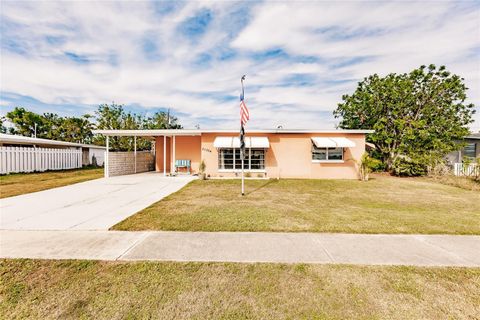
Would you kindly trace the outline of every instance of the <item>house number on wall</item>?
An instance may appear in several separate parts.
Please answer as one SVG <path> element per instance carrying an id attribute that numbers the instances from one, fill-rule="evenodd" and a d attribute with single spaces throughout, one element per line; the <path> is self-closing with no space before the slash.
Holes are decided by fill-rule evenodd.
<path id="1" fill-rule="evenodd" d="M 204 148 L 202 146 L 202 151 L 209 152 L 211 153 L 212 151 L 210 149 Z"/>

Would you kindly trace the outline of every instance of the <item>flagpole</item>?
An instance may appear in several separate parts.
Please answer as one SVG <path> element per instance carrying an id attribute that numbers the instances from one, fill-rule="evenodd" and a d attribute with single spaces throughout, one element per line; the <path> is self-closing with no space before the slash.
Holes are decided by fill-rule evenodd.
<path id="1" fill-rule="evenodd" d="M 241 193 L 243 197 L 245 193 L 244 178 L 244 165 L 245 151 L 245 147 L 243 146 L 241 146 L 241 152 L 240 150 L 241 156 L 241 182 Z M 244 85 L 245 75 L 243 75 L 241 79 L 242 93 L 243 99 L 244 97 Z M 244 130 L 242 119 L 240 119 L 241 127 L 241 135 L 244 135 L 245 131 Z M 241 137 L 240 141 L 244 141 L 243 137 Z"/>

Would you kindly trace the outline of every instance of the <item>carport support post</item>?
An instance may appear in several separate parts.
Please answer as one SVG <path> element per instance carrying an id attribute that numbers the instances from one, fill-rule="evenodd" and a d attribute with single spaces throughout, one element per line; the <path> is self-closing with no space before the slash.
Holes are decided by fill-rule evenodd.
<path id="1" fill-rule="evenodd" d="M 175 174 L 176 169 L 175 166 L 175 145 L 176 143 L 175 138 L 175 134 L 173 137 L 173 151 L 171 168 L 171 173 Z"/>
<path id="2" fill-rule="evenodd" d="M 106 155 L 104 161 L 104 177 L 107 178 L 109 177 L 109 164 L 108 166 L 109 160 L 109 136 L 106 136 Z"/>
<path id="3" fill-rule="evenodd" d="M 136 140 L 136 136 L 134 136 L 134 173 L 138 172 L 137 171 L 137 153 Z"/>
<path id="4" fill-rule="evenodd" d="M 166 135 L 164 135 L 163 150 L 163 175 L 166 176 Z"/>

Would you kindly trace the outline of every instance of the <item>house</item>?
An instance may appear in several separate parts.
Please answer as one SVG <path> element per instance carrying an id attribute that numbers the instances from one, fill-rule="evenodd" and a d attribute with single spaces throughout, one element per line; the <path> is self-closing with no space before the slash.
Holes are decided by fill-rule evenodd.
<path id="1" fill-rule="evenodd" d="M 5 174 L 13 172 L 27 172 L 53 170 L 71 169 L 94 164 L 101 166 L 104 164 L 105 147 L 94 145 L 68 142 L 6 134 L 0 134 L 0 173 Z"/>
<path id="2" fill-rule="evenodd" d="M 464 147 L 457 151 L 452 152 L 447 155 L 447 160 L 451 163 L 449 164 L 462 163 L 464 157 L 472 158 L 470 159 L 480 158 L 480 131 L 479 133 L 475 133 L 465 137 L 463 141 L 466 145 Z"/>
<path id="3" fill-rule="evenodd" d="M 187 172 L 197 174 L 202 160 L 206 166 L 205 173 L 212 178 L 237 177 L 241 171 L 239 130 L 209 130 L 166 129 L 162 130 L 98 130 L 93 132 L 107 136 L 105 177 L 154 170 L 166 175 Z M 365 135 L 373 130 L 304 130 L 274 129 L 272 130 L 251 130 L 246 132 L 246 159 L 244 165 L 245 172 L 252 177 L 288 178 L 358 179 L 358 162 L 365 150 Z M 109 136 L 129 136 L 135 139 L 139 137 L 151 139 L 154 147 L 152 152 L 109 152 L 108 147 Z"/>

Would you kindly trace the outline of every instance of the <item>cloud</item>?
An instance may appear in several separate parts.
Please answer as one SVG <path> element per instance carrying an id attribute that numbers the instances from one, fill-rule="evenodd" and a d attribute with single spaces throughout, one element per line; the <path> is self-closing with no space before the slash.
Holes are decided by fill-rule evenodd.
<path id="1" fill-rule="evenodd" d="M 186 127 L 236 127 L 238 123 L 239 76 L 246 74 L 247 102 L 251 112 L 250 127 L 331 128 L 337 124 L 331 113 L 343 94 L 353 92 L 358 81 L 373 73 L 407 72 L 423 64 L 446 65 L 449 70 L 464 77 L 469 89 L 469 100 L 480 106 L 480 6 L 475 2 L 293 2 L 53 2 L 2 2 L 1 21 L 1 109 L 18 104 L 34 108 L 38 111 L 74 114 L 93 111 L 99 103 L 121 102 L 138 113 L 170 108 Z M 473 128 L 480 130 L 480 110 Z"/>

